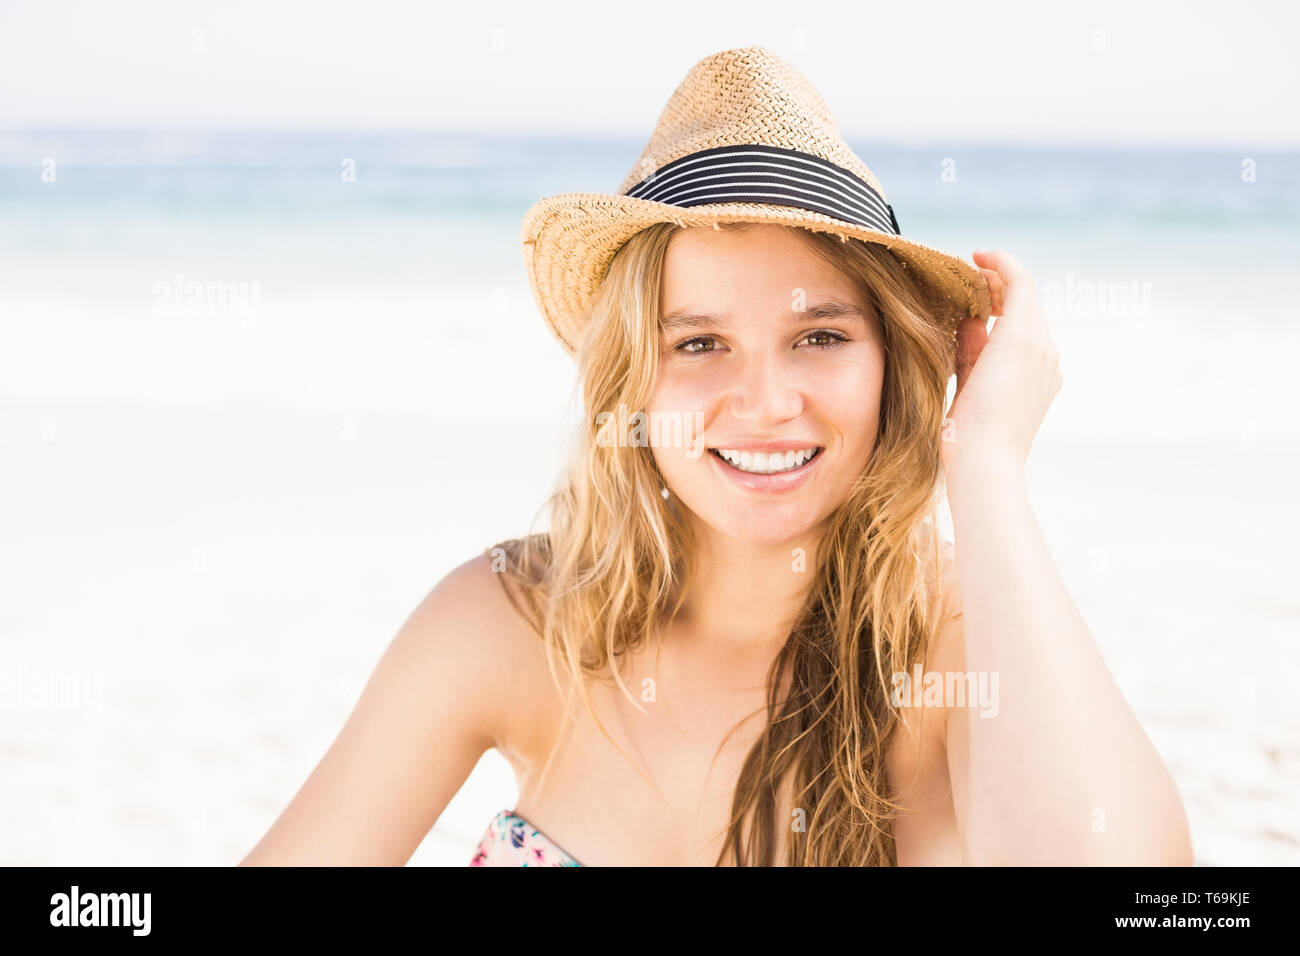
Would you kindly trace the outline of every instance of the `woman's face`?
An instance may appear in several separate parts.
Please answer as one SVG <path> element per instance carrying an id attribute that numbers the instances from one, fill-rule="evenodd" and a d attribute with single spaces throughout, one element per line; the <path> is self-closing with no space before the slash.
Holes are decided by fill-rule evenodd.
<path id="1" fill-rule="evenodd" d="M 881 325 L 851 281 L 805 246 L 788 226 L 762 224 L 735 231 L 696 226 L 676 233 L 667 247 L 661 286 L 660 367 L 648 410 L 652 416 L 677 415 L 694 431 L 695 447 L 668 446 L 651 438 L 651 450 L 670 490 L 697 518 L 721 534 L 759 546 L 794 541 L 814 529 L 844 500 L 869 459 L 877 434 L 885 358 Z"/>

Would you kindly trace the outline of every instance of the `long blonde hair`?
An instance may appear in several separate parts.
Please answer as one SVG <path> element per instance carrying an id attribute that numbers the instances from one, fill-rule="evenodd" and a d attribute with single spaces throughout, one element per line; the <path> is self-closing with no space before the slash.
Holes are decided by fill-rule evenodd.
<path id="1" fill-rule="evenodd" d="M 825 525 L 806 602 L 768 675 L 766 726 L 742 764 L 719 864 L 773 865 L 783 844 L 786 865 L 896 865 L 892 820 L 901 808 L 889 791 L 884 754 L 904 722 L 891 696 L 893 674 L 908 673 L 924 659 L 938 624 L 939 547 L 933 514 L 941 475 L 940 447 L 947 383 L 955 368 L 953 331 L 935 327 L 925 297 L 897 258 L 882 246 L 790 226 L 809 247 L 853 280 L 882 320 L 886 357 L 878 435 L 869 463 Z M 661 222 L 636 234 L 619 249 L 597 294 L 576 355 L 585 414 L 567 466 L 547 504 L 549 531 L 497 543 L 507 557 L 502 579 L 511 600 L 541 637 L 552 677 L 571 703 L 575 689 L 606 737 L 619 749 L 593 709 L 586 681 L 612 677 L 634 706 L 640 708 L 614 666 L 624 652 L 637 648 L 682 606 L 693 573 L 694 541 L 680 506 L 660 494 L 665 483 L 649 449 L 599 441 L 595 412 L 617 408 L 644 409 L 652 393 L 658 368 L 660 279 L 668 242 L 681 227 Z M 779 795 L 785 789 L 803 813 L 801 828 L 782 818 Z"/>

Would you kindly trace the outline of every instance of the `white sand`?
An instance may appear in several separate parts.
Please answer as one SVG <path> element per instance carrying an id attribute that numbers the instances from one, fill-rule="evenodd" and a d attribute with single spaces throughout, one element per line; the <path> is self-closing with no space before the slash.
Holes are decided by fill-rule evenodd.
<path id="1" fill-rule="evenodd" d="M 0 448 L 5 464 L 0 510 L 0 668 L 20 691 L 0 703 L 0 865 L 233 864 L 258 840 L 328 747 L 374 663 L 404 618 L 441 575 L 497 538 L 526 531 L 560 461 L 555 446 L 570 387 L 568 360 L 551 344 L 519 286 L 509 287 L 489 322 L 439 300 L 264 301 L 259 321 L 151 318 L 138 304 L 10 302 L 4 323 L 9 346 L 0 357 Z M 1126 694 L 1174 774 L 1187 802 L 1200 864 L 1300 864 L 1300 718 L 1295 490 L 1300 454 L 1294 399 L 1267 377 L 1295 361 L 1295 334 L 1278 332 L 1209 341 L 1183 323 L 1174 347 L 1155 325 L 1120 339 L 1099 323 L 1059 330 L 1067 381 L 1030 461 L 1030 492 L 1063 574 Z M 489 818 L 517 796 L 507 764 L 488 753 L 411 861 L 464 866 Z M 70 679 L 81 698 L 43 703 L 24 690 L 28 680 Z"/>

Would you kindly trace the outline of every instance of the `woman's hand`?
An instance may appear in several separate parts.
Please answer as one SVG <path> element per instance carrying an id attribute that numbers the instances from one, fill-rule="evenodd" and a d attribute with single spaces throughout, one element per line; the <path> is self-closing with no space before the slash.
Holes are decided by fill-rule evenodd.
<path id="1" fill-rule="evenodd" d="M 1033 439 L 1062 382 L 1057 349 L 1050 336 L 1045 315 L 1035 300 L 1032 275 L 1006 251 L 974 251 L 973 259 L 990 286 L 993 315 L 997 317 L 990 333 L 982 320 L 965 319 L 958 328 L 957 391 L 942 433 L 941 456 L 946 472 L 959 462 L 977 458 L 1008 464 L 1021 474 Z"/>

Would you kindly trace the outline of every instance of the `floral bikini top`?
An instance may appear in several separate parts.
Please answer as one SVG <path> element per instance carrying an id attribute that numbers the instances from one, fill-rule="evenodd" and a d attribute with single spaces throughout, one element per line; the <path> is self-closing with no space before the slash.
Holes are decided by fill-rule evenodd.
<path id="1" fill-rule="evenodd" d="M 576 867 L 582 865 L 540 831 L 512 810 L 502 810 L 491 821 L 469 865 L 482 867 L 491 866 L 512 866 Z"/>

